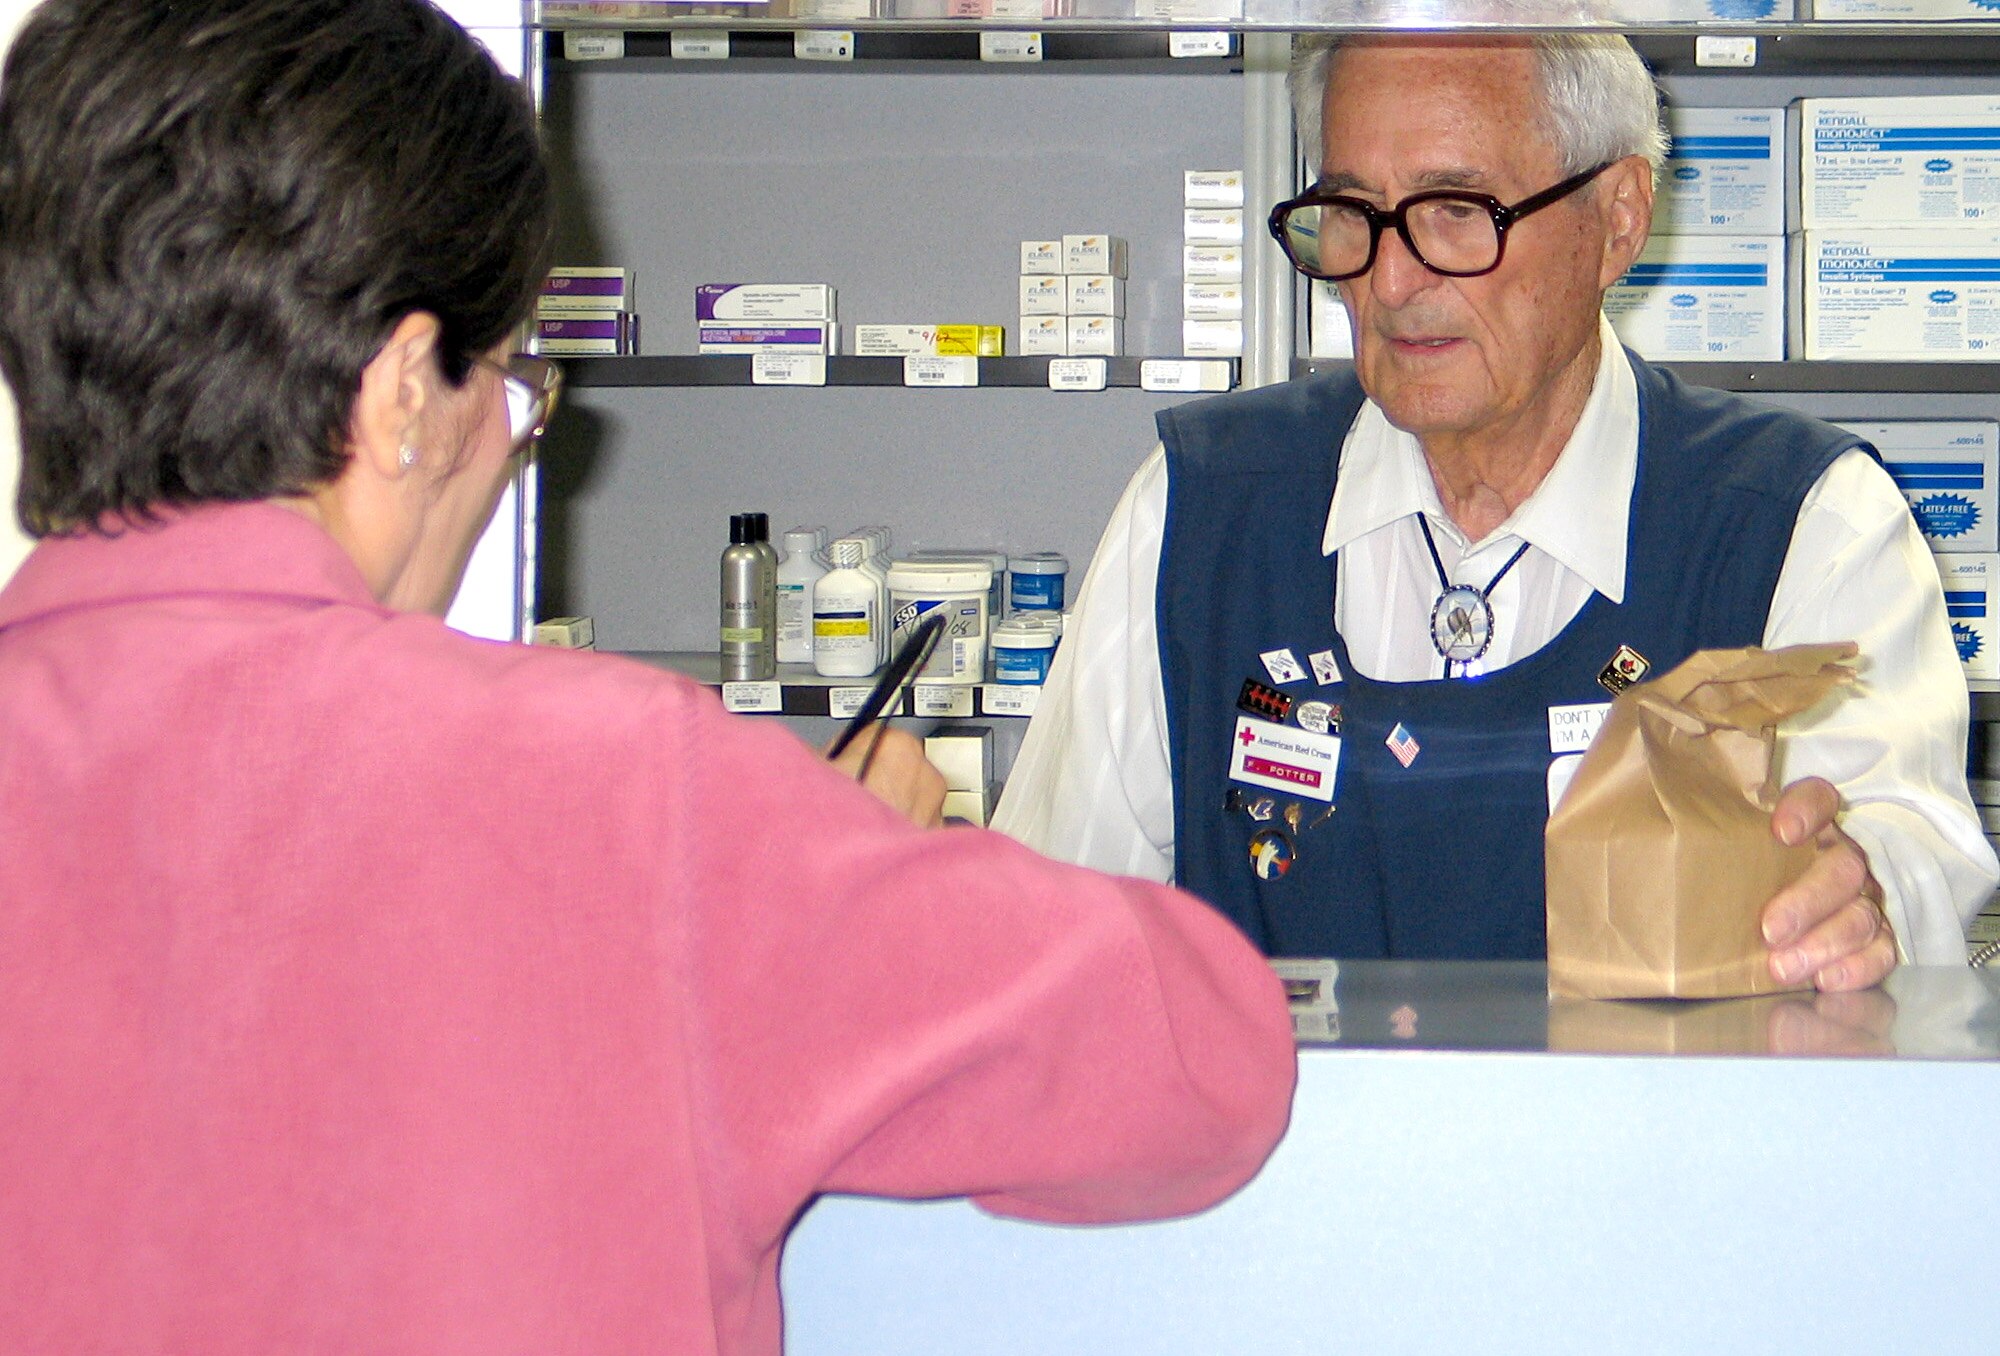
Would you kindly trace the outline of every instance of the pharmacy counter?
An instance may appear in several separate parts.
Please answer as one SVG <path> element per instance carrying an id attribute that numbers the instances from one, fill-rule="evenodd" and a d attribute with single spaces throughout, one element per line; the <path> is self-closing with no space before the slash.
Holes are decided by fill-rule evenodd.
<path id="1" fill-rule="evenodd" d="M 2000 1351 L 2000 1173 L 2000 973 L 1906 968 L 1883 988 L 1836 1003 L 1799 995 L 1697 1005 L 1548 1002 L 1541 965 L 1348 963 L 1317 1003 L 1294 1011 L 1306 1035 L 1291 1130 L 1262 1174 L 1233 1199 L 1194 1220 L 1078 1230 L 997 1220 L 965 1204 L 822 1199 L 797 1228 L 783 1262 L 788 1356 L 1106 1356 L 1460 1353 L 1978 1352 Z"/>

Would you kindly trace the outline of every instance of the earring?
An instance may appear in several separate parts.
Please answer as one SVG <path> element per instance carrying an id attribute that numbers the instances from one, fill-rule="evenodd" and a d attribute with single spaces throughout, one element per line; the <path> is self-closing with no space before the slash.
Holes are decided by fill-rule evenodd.
<path id="1" fill-rule="evenodd" d="M 399 460 L 401 465 L 406 468 L 414 466 L 418 459 L 418 450 L 409 443 L 403 443 L 399 449 Z"/>

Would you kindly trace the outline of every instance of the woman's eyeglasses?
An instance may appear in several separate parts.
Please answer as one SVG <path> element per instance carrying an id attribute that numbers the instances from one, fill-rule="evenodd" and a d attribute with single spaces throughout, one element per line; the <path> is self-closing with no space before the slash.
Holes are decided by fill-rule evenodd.
<path id="1" fill-rule="evenodd" d="M 514 354 L 502 365 L 484 357 L 474 358 L 477 363 L 492 370 L 501 377 L 508 404 L 511 452 L 518 453 L 543 433 L 557 406 L 563 383 L 561 369 L 551 360 L 524 354 Z"/>

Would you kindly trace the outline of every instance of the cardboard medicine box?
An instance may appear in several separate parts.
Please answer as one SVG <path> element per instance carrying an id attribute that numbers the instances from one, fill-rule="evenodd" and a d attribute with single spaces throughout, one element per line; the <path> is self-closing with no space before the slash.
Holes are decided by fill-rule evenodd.
<path id="1" fill-rule="evenodd" d="M 1878 451 L 1885 467 L 1905 497 L 1933 553 L 2000 552 L 2000 528 L 1996 528 L 1996 509 L 2000 509 L 2000 424 L 1984 420 L 1917 420 L 1878 422 L 1842 421 L 1841 426 L 1868 440 Z"/>

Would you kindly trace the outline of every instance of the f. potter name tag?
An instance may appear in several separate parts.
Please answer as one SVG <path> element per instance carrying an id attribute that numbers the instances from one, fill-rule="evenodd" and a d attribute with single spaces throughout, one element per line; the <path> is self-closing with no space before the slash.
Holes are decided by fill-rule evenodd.
<path id="1" fill-rule="evenodd" d="M 1333 800 L 1341 743 L 1339 736 L 1318 733 L 1241 716 L 1235 726 L 1229 776 L 1233 781 L 1286 792 L 1295 796 L 1326 802 Z"/>

